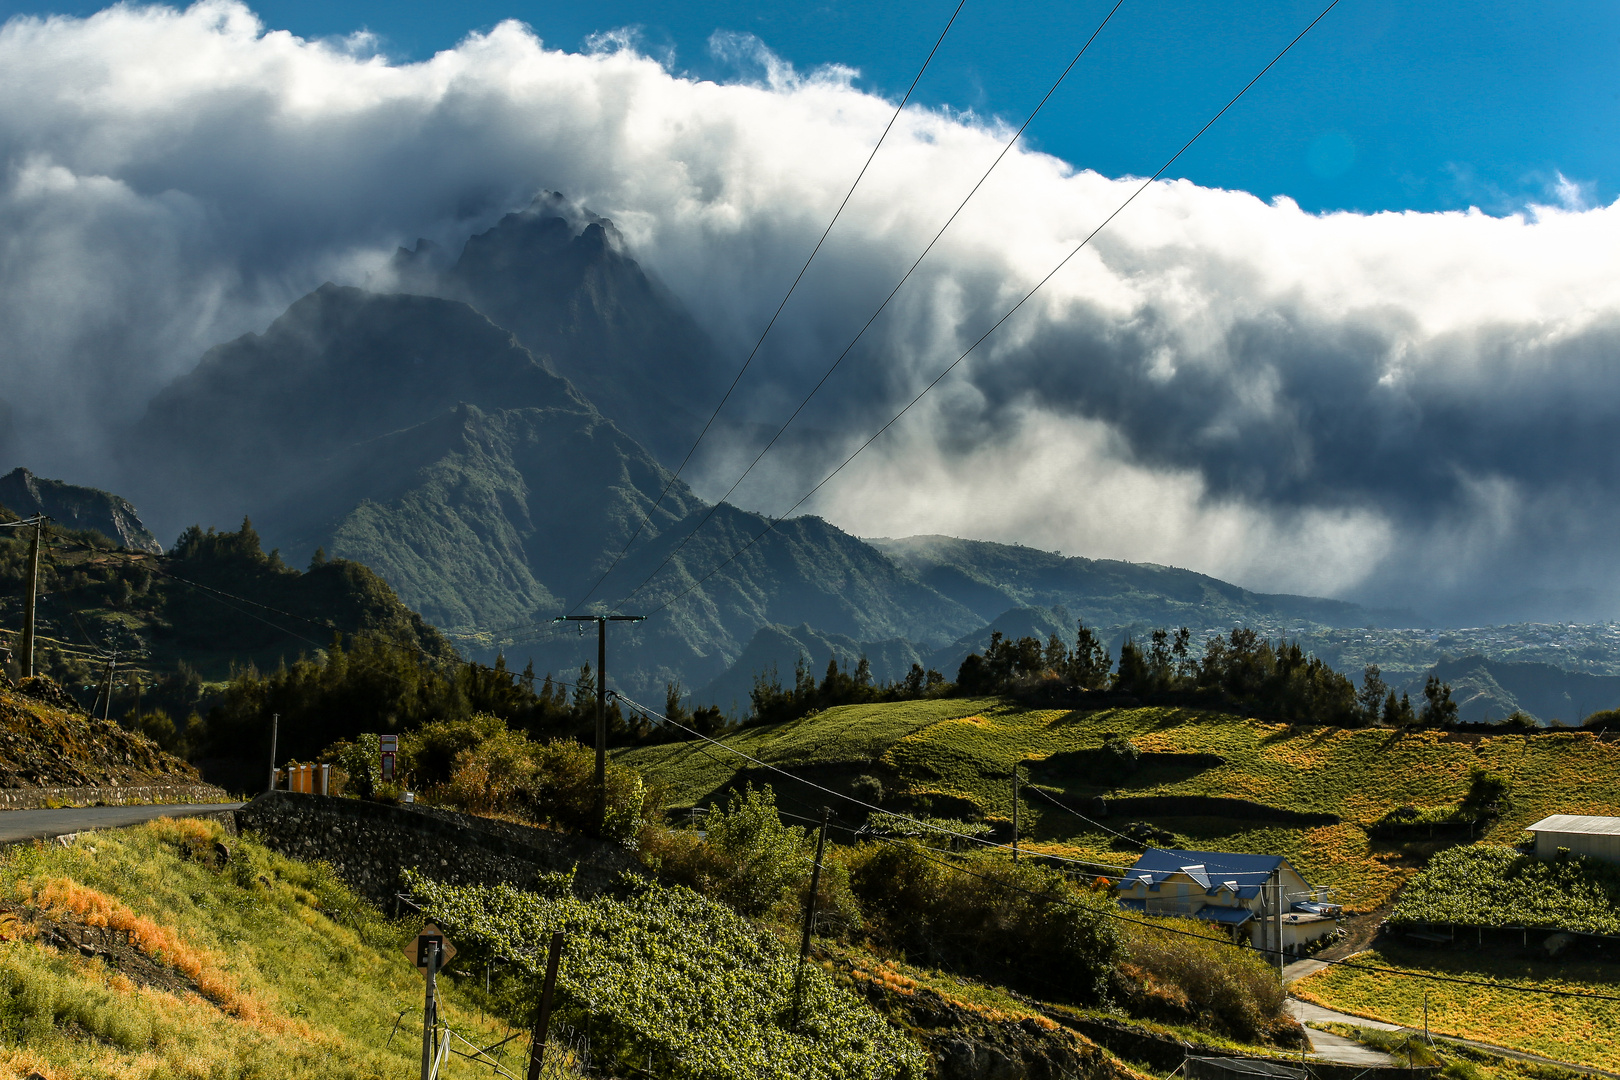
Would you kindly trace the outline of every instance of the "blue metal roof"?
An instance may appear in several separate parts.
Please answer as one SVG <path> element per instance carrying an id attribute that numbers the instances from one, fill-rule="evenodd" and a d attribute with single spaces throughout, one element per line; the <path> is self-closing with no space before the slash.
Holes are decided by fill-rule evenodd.
<path id="1" fill-rule="evenodd" d="M 1207 905 L 1194 914 L 1195 918 L 1233 926 L 1239 926 L 1254 918 L 1254 913 L 1247 908 L 1212 905 Z"/>
<path id="2" fill-rule="evenodd" d="M 1149 848 L 1125 875 L 1123 884 L 1145 881 L 1149 889 L 1156 889 L 1170 875 L 1185 873 L 1212 894 L 1224 885 L 1246 900 L 1255 897 L 1270 874 L 1285 862 L 1283 856 L 1257 855 Z"/>

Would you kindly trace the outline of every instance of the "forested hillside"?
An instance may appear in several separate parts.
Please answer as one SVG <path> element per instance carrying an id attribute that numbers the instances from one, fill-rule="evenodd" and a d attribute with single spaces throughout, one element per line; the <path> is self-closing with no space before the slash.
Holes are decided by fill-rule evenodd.
<path id="1" fill-rule="evenodd" d="M 187 738 L 188 716 L 208 709 L 208 699 L 235 671 L 270 669 L 331 647 L 335 639 L 362 637 L 389 642 L 392 649 L 443 661 L 455 655 L 447 639 L 402 604 L 386 582 L 360 563 L 319 557 L 303 572 L 286 565 L 276 552 L 265 553 L 250 522 L 234 532 L 188 529 L 169 553 L 161 555 L 119 548 L 98 532 L 75 532 L 48 526 L 41 552 L 35 668 L 61 684 L 80 707 L 106 713 L 150 734 L 168 749 L 184 753 L 203 748 Z M 27 529 L 0 531 L 0 620 L 9 645 L 18 645 L 27 575 Z M 225 745 L 214 750 L 231 757 L 236 750 Z M 112 674 L 112 700 L 107 702 L 109 668 Z M 257 741 L 250 753 L 259 760 Z"/>

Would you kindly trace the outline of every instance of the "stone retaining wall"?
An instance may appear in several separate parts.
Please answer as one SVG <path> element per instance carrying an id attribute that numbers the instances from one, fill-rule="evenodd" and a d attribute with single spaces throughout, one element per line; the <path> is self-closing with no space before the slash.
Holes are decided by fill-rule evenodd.
<path id="1" fill-rule="evenodd" d="M 256 833 L 269 847 L 296 859 L 328 861 L 341 878 L 368 900 L 391 909 L 406 867 L 431 878 L 453 884 L 534 886 L 541 874 L 577 869 L 576 889 L 587 895 L 622 890 L 621 872 L 643 873 L 637 860 L 621 846 L 544 829 L 524 827 L 425 807 L 383 804 L 339 797 L 276 791 L 261 794 L 235 813 L 239 829 Z"/>
<path id="2" fill-rule="evenodd" d="M 188 784 L 112 785 L 87 787 L 44 787 L 0 788 L 0 810 L 40 809 L 55 806 L 131 805 L 221 803 L 235 801 L 223 790 L 211 784 Z"/>

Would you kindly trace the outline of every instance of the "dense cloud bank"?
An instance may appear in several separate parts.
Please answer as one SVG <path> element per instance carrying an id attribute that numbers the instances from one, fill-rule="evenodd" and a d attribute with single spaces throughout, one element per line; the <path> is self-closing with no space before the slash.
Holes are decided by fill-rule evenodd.
<path id="1" fill-rule="evenodd" d="M 944 532 L 1193 567 L 1267 590 L 1324 592 L 1466 617 L 1608 617 L 1620 606 L 1614 545 L 1620 324 L 1620 208 L 1535 207 L 1508 219 L 1472 214 L 1307 215 L 1291 204 L 1169 181 L 1155 185 L 944 383 L 808 507 L 862 534 Z M 87 19 L 11 20 L 0 34 L 0 368 L 18 442 L 34 470 L 92 481 L 114 475 L 118 428 L 211 343 L 262 327 L 289 302 L 325 280 L 379 284 L 393 247 L 425 235 L 449 249 L 547 187 L 615 220 L 637 258 L 684 300 L 733 364 L 751 345 L 893 108 L 854 88 L 848 71 L 799 76 L 742 38 L 719 43 L 742 59 L 734 85 L 689 81 L 631 50 L 567 55 L 509 23 L 419 64 L 393 64 L 356 41 L 313 43 L 265 30 L 244 6 L 210 2 L 185 10 L 118 7 Z M 1034 152 L 1010 155 L 774 456 L 735 498 L 777 512 L 971 342 L 1134 189 L 1135 181 L 1105 178 Z M 974 117 L 908 110 L 746 380 L 695 480 L 712 497 L 849 339 L 995 154 L 1006 131 Z"/>

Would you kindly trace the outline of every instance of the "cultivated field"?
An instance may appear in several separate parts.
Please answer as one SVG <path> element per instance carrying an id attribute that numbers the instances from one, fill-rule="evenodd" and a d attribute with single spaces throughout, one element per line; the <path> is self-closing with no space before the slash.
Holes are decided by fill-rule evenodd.
<path id="1" fill-rule="evenodd" d="M 1482 736 L 1428 731 L 1352 730 L 1263 722 L 1238 716 L 1168 708 L 1114 709 L 1090 712 L 1028 710 L 980 698 L 946 700 L 840 707 L 787 724 L 747 729 L 726 740 L 739 751 L 846 792 L 861 775 L 880 780 L 887 801 L 944 816 L 977 815 L 994 822 L 1012 817 L 1011 769 L 1021 761 L 1040 786 L 1021 799 L 1020 816 L 1026 841 L 1051 852 L 1128 866 L 1141 846 L 1108 831 L 1144 819 L 1198 848 L 1286 854 L 1314 884 L 1337 888 L 1347 906 L 1366 911 L 1385 903 L 1428 853 L 1422 845 L 1370 842 L 1365 828 L 1398 805 L 1453 805 L 1466 791 L 1470 769 L 1477 765 L 1499 772 L 1513 783 L 1512 807 L 1481 839 L 1517 843 L 1523 826 L 1551 813 L 1614 813 L 1620 810 L 1620 747 L 1581 733 Z M 715 747 L 680 743 L 623 751 L 621 759 L 671 787 L 673 807 L 703 804 L 735 782 L 770 782 L 786 800 L 837 802 L 757 769 Z M 1134 773 L 1101 774 L 1064 766 L 1062 756 L 1098 749 L 1111 732 L 1128 738 L 1145 755 Z M 1090 799 L 1158 796 L 1200 796 L 1244 800 L 1256 807 L 1138 811 L 1127 805 L 1100 819 Z M 1338 823 L 1288 821 L 1292 814 L 1336 816 Z M 1041 791 L 1097 823 L 1090 823 L 1041 796 Z"/>

